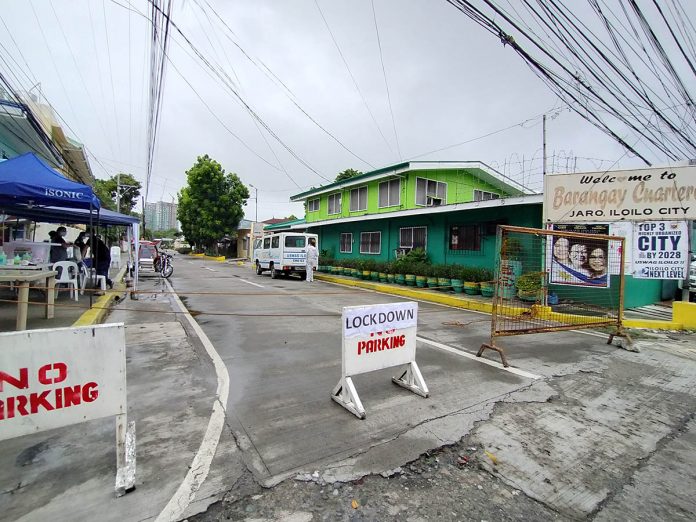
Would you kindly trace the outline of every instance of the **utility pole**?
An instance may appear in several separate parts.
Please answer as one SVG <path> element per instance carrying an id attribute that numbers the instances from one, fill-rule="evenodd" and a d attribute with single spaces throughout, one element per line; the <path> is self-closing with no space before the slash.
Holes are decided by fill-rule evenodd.
<path id="1" fill-rule="evenodd" d="M 255 189 L 255 222 L 258 222 L 258 188 L 251 184 L 249 184 L 249 186 Z"/>
<path id="2" fill-rule="evenodd" d="M 547 162 L 546 139 L 546 114 L 544 114 L 543 117 L 543 177 L 545 177 L 547 173 Z"/>

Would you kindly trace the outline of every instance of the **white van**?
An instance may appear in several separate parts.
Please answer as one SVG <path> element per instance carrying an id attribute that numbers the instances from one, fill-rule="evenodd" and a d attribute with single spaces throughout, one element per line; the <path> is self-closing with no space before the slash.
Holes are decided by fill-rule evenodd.
<path id="1" fill-rule="evenodd" d="M 273 279 L 277 278 L 281 274 L 288 276 L 295 273 L 304 278 L 306 274 L 306 247 L 310 238 L 314 238 L 318 249 L 318 236 L 314 234 L 286 232 L 263 236 L 263 238 L 255 239 L 253 257 L 257 274 L 261 275 L 264 271 L 269 270 Z"/>

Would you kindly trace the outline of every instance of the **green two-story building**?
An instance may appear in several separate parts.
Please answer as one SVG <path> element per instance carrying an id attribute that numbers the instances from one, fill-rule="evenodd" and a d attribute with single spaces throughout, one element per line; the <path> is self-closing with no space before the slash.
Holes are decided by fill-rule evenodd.
<path id="1" fill-rule="evenodd" d="M 494 268 L 496 260 L 496 231 L 498 223 L 541 229 L 543 197 L 479 162 L 407 162 L 380 169 L 294 195 L 290 201 L 305 203 L 305 221 L 286 224 L 288 229 L 304 229 L 319 236 L 319 248 L 329 257 L 336 259 L 370 258 L 379 261 L 391 261 L 410 249 L 423 247 L 432 262 L 438 264 L 460 264 L 469 266 Z M 656 280 L 639 280 L 626 276 L 625 307 L 633 307 L 656 302 L 673 292 L 673 284 Z"/>
<path id="2" fill-rule="evenodd" d="M 407 162 L 366 173 L 292 196 L 290 201 L 303 201 L 305 205 L 305 228 L 319 235 L 320 249 L 335 259 L 367 257 L 380 261 L 394 260 L 399 254 L 417 247 L 424 247 L 432 263 L 457 263 L 490 268 L 494 264 L 496 226 L 503 223 L 538 227 L 541 222 L 541 196 L 479 162 Z"/>

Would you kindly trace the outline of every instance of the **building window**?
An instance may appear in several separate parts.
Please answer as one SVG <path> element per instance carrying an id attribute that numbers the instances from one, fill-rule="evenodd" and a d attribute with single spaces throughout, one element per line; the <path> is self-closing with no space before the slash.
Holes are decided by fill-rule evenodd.
<path id="1" fill-rule="evenodd" d="M 394 179 L 379 184 L 378 203 L 379 208 L 394 206 L 400 205 L 400 179 Z"/>
<path id="2" fill-rule="evenodd" d="M 427 237 L 427 227 L 406 227 L 404 228 L 400 228 L 400 248 L 408 248 L 406 249 L 421 248 L 426 249 Z"/>
<path id="3" fill-rule="evenodd" d="M 270 239 L 272 239 L 271 246 L 271 248 L 279 248 L 279 236 L 274 236 Z"/>
<path id="4" fill-rule="evenodd" d="M 352 233 L 340 233 L 340 253 L 352 253 L 353 236 Z"/>
<path id="5" fill-rule="evenodd" d="M 321 199 L 317 198 L 316 199 L 312 199 L 308 201 L 308 210 L 309 212 L 318 211 L 320 208 L 320 200 Z"/>
<path id="6" fill-rule="evenodd" d="M 472 225 L 454 225 L 450 227 L 450 250 L 461 251 L 481 251 L 481 238 L 479 225 L 474 224 Z"/>
<path id="7" fill-rule="evenodd" d="M 341 193 L 337 193 L 328 196 L 328 213 L 329 215 L 341 213 Z"/>
<path id="8" fill-rule="evenodd" d="M 381 250 L 381 232 L 362 232 L 360 242 L 360 254 L 380 254 Z"/>
<path id="9" fill-rule="evenodd" d="M 356 189 L 351 190 L 350 195 L 350 212 L 362 211 L 367 209 L 367 205 L 368 187 L 361 187 Z"/>
<path id="10" fill-rule="evenodd" d="M 495 193 L 474 189 L 474 201 L 483 201 L 495 199 L 499 199 L 500 195 Z"/>
<path id="11" fill-rule="evenodd" d="M 421 178 L 417 178 L 416 183 L 416 205 L 423 206 L 436 206 L 446 204 L 447 188 L 447 183 Z"/>

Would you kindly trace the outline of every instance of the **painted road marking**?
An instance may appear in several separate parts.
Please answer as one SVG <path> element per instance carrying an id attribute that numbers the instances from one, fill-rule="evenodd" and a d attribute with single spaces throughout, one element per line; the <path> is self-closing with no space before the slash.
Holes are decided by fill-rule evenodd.
<path id="1" fill-rule="evenodd" d="M 264 286 L 247 280 L 240 278 L 239 277 L 239 281 L 241 281 L 254 286 L 261 288 L 265 288 Z"/>
<path id="2" fill-rule="evenodd" d="M 203 268 L 210 271 L 215 272 L 217 272 L 217 270 L 213 269 L 212 268 L 203 266 L 202 268 Z"/>
<path id="3" fill-rule="evenodd" d="M 209 339 L 201 328 L 186 309 L 168 280 L 165 279 L 166 284 L 178 307 L 184 314 L 187 320 L 198 336 L 213 362 L 217 377 L 217 388 L 211 416 L 207 428 L 200 446 L 185 477 L 177 490 L 157 518 L 156 522 L 172 521 L 179 520 L 185 510 L 194 498 L 196 493 L 208 475 L 225 422 L 226 415 L 225 408 L 228 400 L 229 388 L 229 376 L 225 365 Z"/>
<path id="4" fill-rule="evenodd" d="M 540 379 L 543 377 L 512 367 L 505 367 L 500 363 L 480 357 L 474 355 L 438 342 L 417 336 L 417 341 L 418 341 L 450 353 L 476 361 L 520 376 L 532 379 Z"/>

